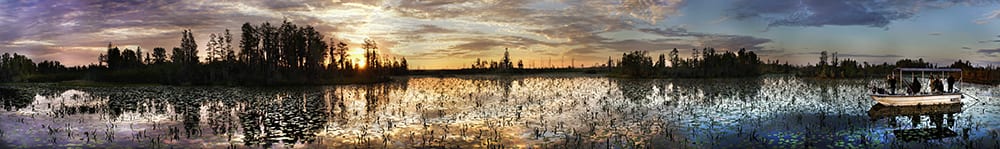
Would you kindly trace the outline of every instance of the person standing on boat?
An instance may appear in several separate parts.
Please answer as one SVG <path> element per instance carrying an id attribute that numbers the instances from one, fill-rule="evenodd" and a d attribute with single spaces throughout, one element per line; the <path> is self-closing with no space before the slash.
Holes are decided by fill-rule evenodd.
<path id="1" fill-rule="evenodd" d="M 956 81 L 954 77 L 952 76 L 954 75 L 949 75 L 947 79 L 948 85 L 948 91 L 951 92 L 958 92 L 954 90 L 954 85 Z"/>
<path id="2" fill-rule="evenodd" d="M 937 94 L 943 92 L 943 85 L 942 81 L 935 76 L 932 75 L 931 78 L 931 85 L 930 83 L 931 91 L 932 93 Z"/>
<path id="3" fill-rule="evenodd" d="M 887 78 L 887 82 L 889 85 L 889 94 L 895 94 L 895 93 L 897 86 L 897 81 L 896 77 L 892 74 L 888 74 L 890 75 Z"/>
<path id="4" fill-rule="evenodd" d="M 916 94 L 920 92 L 921 88 L 921 86 L 915 75 L 913 78 L 913 80 L 910 85 L 908 91 L 909 94 Z"/>

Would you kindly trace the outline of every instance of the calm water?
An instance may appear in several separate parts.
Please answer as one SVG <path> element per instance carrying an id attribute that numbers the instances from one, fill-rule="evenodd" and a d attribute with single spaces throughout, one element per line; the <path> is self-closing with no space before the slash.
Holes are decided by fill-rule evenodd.
<path id="1" fill-rule="evenodd" d="M 375 148 L 389 147 L 508 148 L 540 147 L 601 148 L 613 147 L 636 148 L 652 147 L 657 148 L 733 148 L 752 147 L 761 148 L 814 147 L 818 148 L 953 147 L 1000 148 L 1000 91 L 999 87 L 967 84 L 961 87 L 970 95 L 963 99 L 965 105 L 910 108 L 880 107 L 866 95 L 868 80 L 820 80 L 781 76 L 739 79 L 649 79 L 639 80 L 584 76 L 466 76 L 449 78 L 415 77 L 384 84 L 308 87 L 259 88 L 235 87 L 69 87 L 36 85 L 0 86 L 3 110 L 0 110 L 0 148 L 73 147 L 186 147 L 224 148 L 290 147 Z"/>

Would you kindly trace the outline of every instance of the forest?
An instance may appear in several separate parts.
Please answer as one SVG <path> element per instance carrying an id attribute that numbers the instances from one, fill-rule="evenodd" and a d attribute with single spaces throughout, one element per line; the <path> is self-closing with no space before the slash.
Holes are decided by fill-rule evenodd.
<path id="1" fill-rule="evenodd" d="M 739 77 L 745 77 L 758 76 L 762 74 L 761 67 L 763 64 L 754 52 L 741 49 L 737 52 L 728 51 L 719 53 L 713 48 L 705 48 L 701 50 L 693 49 L 692 57 L 684 59 L 679 57 L 679 51 L 675 48 L 665 55 L 661 53 L 655 61 L 647 55 L 647 51 L 635 51 L 623 53 L 621 58 L 617 62 L 610 58 L 605 66 L 609 66 L 610 75 L 619 77 L 638 78 L 661 77 L 700 78 Z M 670 67 L 666 66 L 669 62 Z"/>
<path id="2" fill-rule="evenodd" d="M 152 53 L 145 53 L 141 47 L 134 49 L 122 49 L 109 42 L 107 51 L 98 57 L 99 64 L 85 66 L 65 67 L 57 61 L 45 61 L 36 64 L 24 56 L 16 54 L 4 54 L 0 66 L 0 82 L 54 82 L 76 80 L 122 83 L 147 83 L 181 85 L 268 85 L 369 83 L 389 81 L 389 75 L 405 75 L 408 71 L 408 64 L 405 58 L 392 58 L 380 52 L 378 44 L 372 39 L 366 39 L 360 48 L 364 50 L 363 59 L 351 59 L 347 42 L 325 37 L 311 26 L 300 26 L 286 21 L 279 25 L 273 25 L 267 22 L 257 25 L 246 23 L 242 25 L 241 39 L 237 45 L 232 42 L 232 35 L 228 29 L 220 33 L 212 33 L 209 40 L 203 49 L 199 48 L 191 30 L 186 30 L 181 33 L 180 46 L 170 50 L 160 47 L 153 48 Z M 204 50 L 208 54 L 204 57 L 198 57 L 199 50 Z"/>
<path id="3" fill-rule="evenodd" d="M 1000 84 L 1000 67 L 991 65 L 985 66 L 972 66 L 970 62 L 959 60 L 948 66 L 940 66 L 926 62 L 922 59 L 902 59 L 893 63 L 871 64 L 867 62 L 861 62 L 851 59 L 840 59 L 836 52 L 830 53 L 826 51 L 819 52 L 819 62 L 811 65 L 791 65 L 786 63 L 781 63 L 777 60 L 762 62 L 754 52 L 741 49 L 736 52 L 727 51 L 719 53 L 712 48 L 705 48 L 701 50 L 692 49 L 692 57 L 686 58 L 679 58 L 677 48 L 666 54 L 660 54 L 655 61 L 644 51 L 635 51 L 623 53 L 621 58 L 617 60 L 609 58 L 606 66 L 610 76 L 630 78 L 708 78 L 731 77 L 752 77 L 764 74 L 790 74 L 802 77 L 809 77 L 826 79 L 841 78 L 883 78 L 898 67 L 917 68 L 962 68 L 964 81 L 983 84 Z"/>

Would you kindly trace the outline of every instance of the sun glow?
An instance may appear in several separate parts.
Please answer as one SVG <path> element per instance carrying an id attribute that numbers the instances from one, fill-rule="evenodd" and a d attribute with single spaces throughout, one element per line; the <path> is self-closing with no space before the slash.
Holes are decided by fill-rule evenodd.
<path id="1" fill-rule="evenodd" d="M 365 49 L 357 48 L 356 49 L 348 51 L 349 55 L 349 59 L 351 59 L 355 65 L 356 63 L 359 68 L 364 68 L 366 65 L 366 60 L 364 56 L 365 51 L 363 50 Z"/>

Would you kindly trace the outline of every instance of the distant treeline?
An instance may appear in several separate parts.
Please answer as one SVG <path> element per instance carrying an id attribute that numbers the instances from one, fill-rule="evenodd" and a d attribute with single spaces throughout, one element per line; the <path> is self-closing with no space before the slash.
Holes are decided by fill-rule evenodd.
<path id="1" fill-rule="evenodd" d="M 461 69 L 466 72 L 473 73 L 494 72 L 505 73 L 522 72 L 524 66 L 522 61 L 519 59 L 516 65 L 511 61 L 509 54 L 509 50 L 508 52 L 506 48 L 503 57 L 500 61 L 484 61 L 477 58 L 475 62 L 469 68 Z"/>
<path id="2" fill-rule="evenodd" d="M 798 67 L 798 71 L 792 72 L 800 76 L 807 77 L 830 78 L 860 78 L 864 77 L 877 78 L 884 78 L 896 68 L 959 68 L 963 70 L 962 76 L 963 81 L 984 84 L 1000 84 L 1000 68 L 992 65 L 975 67 L 968 61 L 959 60 L 947 66 L 940 66 L 926 62 L 922 59 L 903 59 L 899 60 L 894 63 L 870 64 L 866 62 L 859 63 L 852 59 L 839 60 L 836 52 L 829 55 L 826 51 L 822 51 L 819 56 L 820 60 L 818 64 Z M 828 61 L 832 56 L 832 61 Z"/>
<path id="3" fill-rule="evenodd" d="M 905 59 L 899 60 L 895 65 L 887 63 L 877 64 L 870 64 L 867 62 L 862 62 L 860 63 L 855 60 L 849 59 L 840 60 L 836 51 L 831 54 L 826 51 L 821 51 L 819 57 L 819 62 L 814 65 L 807 65 L 799 67 L 793 73 L 799 76 L 806 77 L 829 78 L 851 78 L 874 77 L 883 77 L 888 74 L 894 69 L 898 67 L 920 68 L 929 68 L 933 66 L 929 63 L 925 62 L 921 59 L 917 60 Z"/>
<path id="4" fill-rule="evenodd" d="M 994 84 L 992 85 L 1000 84 L 1000 67 L 993 65 L 986 66 L 980 67 L 973 67 L 969 61 L 963 61 L 959 60 L 950 65 L 951 68 L 960 68 L 963 70 L 962 81 L 983 84 Z"/>
<path id="5" fill-rule="evenodd" d="M 701 50 L 693 49 L 692 57 L 685 59 L 678 57 L 678 52 L 675 48 L 667 54 L 660 54 L 656 62 L 643 51 L 634 51 L 622 54 L 622 58 L 617 61 L 609 57 L 607 65 L 611 76 L 641 78 L 662 77 L 699 78 L 734 77 L 743 77 L 758 76 L 762 74 L 792 74 L 802 77 L 831 78 L 883 78 L 897 68 L 939 68 L 946 67 L 963 69 L 963 81 L 984 84 L 1000 84 L 1000 67 L 994 66 L 973 67 L 969 61 L 959 60 L 948 66 L 939 66 L 926 62 L 922 59 L 903 59 L 893 63 L 871 64 L 850 59 L 839 59 L 836 52 L 830 54 L 825 51 L 819 53 L 819 63 L 799 66 L 790 65 L 786 62 L 782 64 L 778 61 L 761 62 L 754 52 L 741 49 L 735 53 L 728 51 L 720 54 L 711 48 L 705 48 Z"/>
<path id="6" fill-rule="evenodd" d="M 246 23 L 242 25 L 242 37 L 238 46 L 234 46 L 228 28 L 224 33 L 212 34 L 205 48 L 208 54 L 203 61 L 197 54 L 199 50 L 191 30 L 183 30 L 180 46 L 172 49 L 168 55 L 167 49 L 158 47 L 153 49 L 152 54 L 143 52 L 141 48 L 123 50 L 109 43 L 107 52 L 98 57 L 100 64 L 68 68 L 55 61 L 48 61 L 36 64 L 22 55 L 3 55 L 0 81 L 9 82 L 44 82 L 74 80 L 80 79 L 104 82 L 139 83 L 184 84 L 225 85 L 319 84 L 358 83 L 386 81 L 389 75 L 399 75 L 408 73 L 408 65 L 405 58 L 396 59 L 387 57 L 379 52 L 377 42 L 367 38 L 361 48 L 364 49 L 364 62 L 351 59 L 348 52 L 349 48 L 346 43 L 331 38 L 328 43 L 323 35 L 310 26 L 301 27 L 286 21 L 280 25 L 274 26 L 266 22 L 256 26 Z"/>
<path id="7" fill-rule="evenodd" d="M 717 53 L 714 48 L 705 48 L 701 50 L 693 49 L 692 57 L 684 59 L 678 57 L 679 51 L 675 48 L 666 55 L 660 54 L 655 62 L 648 56 L 646 51 L 636 51 L 625 53 L 622 56 L 617 62 L 610 58 L 605 66 L 610 66 L 611 75 L 622 77 L 636 77 L 640 78 L 657 77 L 707 78 L 726 77 L 747 77 L 760 75 L 762 63 L 754 52 L 741 49 L 737 52 L 725 51 L 727 52 Z M 666 66 L 669 62 L 670 67 Z"/>

